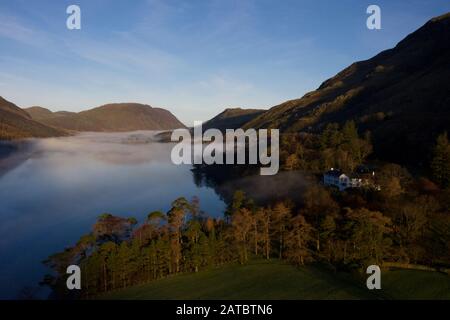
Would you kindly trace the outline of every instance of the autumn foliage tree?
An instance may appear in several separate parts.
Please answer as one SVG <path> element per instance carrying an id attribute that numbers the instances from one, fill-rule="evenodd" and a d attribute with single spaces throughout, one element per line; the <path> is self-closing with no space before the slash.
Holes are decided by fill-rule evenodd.
<path id="1" fill-rule="evenodd" d="M 448 139 L 447 132 L 442 133 L 444 134 L 439 135 L 436 141 L 436 144 L 433 149 L 433 158 L 431 163 L 431 167 L 434 179 L 441 185 L 444 187 L 450 186 L 450 144 Z"/>
<path id="2" fill-rule="evenodd" d="M 310 244 L 313 239 L 312 232 L 312 227 L 305 219 L 302 215 L 298 215 L 292 218 L 291 218 L 289 230 L 287 231 L 285 241 L 285 248 L 286 246 L 285 256 L 289 261 L 297 265 L 303 265 L 308 262 L 312 259 L 312 250 Z"/>

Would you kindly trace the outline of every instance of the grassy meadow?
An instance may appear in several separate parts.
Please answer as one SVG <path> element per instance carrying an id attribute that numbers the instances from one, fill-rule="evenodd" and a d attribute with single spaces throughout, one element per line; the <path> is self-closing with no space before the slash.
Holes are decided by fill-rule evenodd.
<path id="1" fill-rule="evenodd" d="M 253 260 L 246 265 L 229 265 L 198 273 L 178 275 L 173 276 L 146 284 L 112 292 L 101 297 L 103 299 L 225 299 L 270 299 L 378 299 L 450 299 L 450 276 L 433 272 L 406 270 L 382 271 L 382 290 L 374 292 L 366 289 L 364 280 L 357 280 L 346 274 L 334 274 L 323 271 L 315 267 L 309 267 L 298 268 L 278 260 Z"/>

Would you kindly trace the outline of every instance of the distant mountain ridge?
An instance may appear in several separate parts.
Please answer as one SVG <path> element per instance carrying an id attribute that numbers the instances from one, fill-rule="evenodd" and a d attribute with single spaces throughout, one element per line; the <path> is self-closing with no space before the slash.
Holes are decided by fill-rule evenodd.
<path id="1" fill-rule="evenodd" d="M 66 130 L 57 129 L 43 124 L 32 119 L 28 113 L 11 102 L 8 101 L 2 97 L 0 97 L 0 140 L 5 140 L 36 137 L 45 137 L 62 136 L 67 134 Z"/>
<path id="2" fill-rule="evenodd" d="M 155 108 L 148 105 L 136 103 L 116 103 L 114 104 L 109 104 L 77 113 L 61 111 L 57 112 L 51 112 L 50 110 L 40 107 L 33 107 L 25 109 L 31 116 L 35 120 L 47 125 L 68 130 L 75 131 L 112 132 L 144 130 L 165 130 L 185 127 L 173 114 L 166 110 L 161 108 Z"/>
<path id="3" fill-rule="evenodd" d="M 41 107 L 37 106 L 33 106 L 33 107 L 23 109 L 31 116 L 32 120 L 36 120 L 38 121 L 56 117 L 59 116 L 63 116 L 77 114 L 74 112 L 63 111 L 53 112 L 48 109 Z"/>
<path id="4" fill-rule="evenodd" d="M 283 132 L 297 132 L 302 131 L 319 132 L 330 122 L 342 123 L 348 120 L 355 120 L 361 132 L 370 131 L 372 135 L 375 153 L 382 158 L 396 162 L 409 163 L 419 163 L 427 160 L 426 156 L 437 135 L 445 130 L 450 130 L 450 12 L 433 19 L 398 43 L 394 48 L 382 52 L 370 59 L 354 63 L 324 83 L 316 90 L 305 95 L 301 98 L 285 102 L 270 109 L 266 112 L 245 124 L 245 128 L 278 128 Z"/>

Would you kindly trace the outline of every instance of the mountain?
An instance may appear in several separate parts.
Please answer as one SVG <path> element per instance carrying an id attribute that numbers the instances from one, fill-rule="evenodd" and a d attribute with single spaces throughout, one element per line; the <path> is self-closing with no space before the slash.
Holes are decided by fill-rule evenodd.
<path id="1" fill-rule="evenodd" d="M 348 120 L 355 120 L 361 132 L 371 131 L 376 156 L 382 159 L 408 164 L 418 164 L 425 161 L 436 136 L 445 130 L 450 130 L 450 13 L 431 19 L 431 20 L 400 42 L 393 48 L 382 52 L 368 60 L 354 63 L 324 83 L 316 90 L 307 94 L 299 99 L 288 101 L 272 108 L 263 114 L 247 123 L 245 128 L 277 128 L 285 132 L 296 132 L 300 131 L 319 132 L 326 125 L 333 122 L 342 123 Z"/>
<path id="2" fill-rule="evenodd" d="M 53 112 L 48 109 L 42 107 L 36 106 L 32 107 L 23 109 L 30 115 L 33 120 L 35 120 L 39 121 L 60 116 L 64 116 L 76 114 L 77 113 L 64 111 Z"/>
<path id="3" fill-rule="evenodd" d="M 58 112 L 52 112 L 44 108 L 38 107 L 33 107 L 25 110 L 30 114 L 32 118 L 47 125 L 74 131 L 102 131 L 106 132 L 123 131 L 148 130 L 165 130 L 185 127 L 175 116 L 165 109 L 158 108 L 154 108 L 148 105 L 133 103 L 117 103 L 115 104 L 109 104 L 85 111 L 77 113 L 66 112 L 62 111 Z"/>
<path id="4" fill-rule="evenodd" d="M 257 117 L 265 112 L 265 110 L 257 109 L 228 108 L 213 118 L 209 120 L 203 124 L 203 130 L 214 128 L 224 131 L 226 129 L 235 129 L 240 128 L 246 123 Z"/>
<path id="5" fill-rule="evenodd" d="M 31 118 L 35 120 L 39 120 L 51 117 L 53 117 L 53 112 L 45 108 L 44 108 L 37 106 L 33 106 L 35 107 L 25 108 L 24 109 L 24 110 Z"/>
<path id="6" fill-rule="evenodd" d="M 66 135 L 65 131 L 48 126 L 33 120 L 28 113 L 14 104 L 0 97 L 0 140 L 5 140 L 21 138 L 40 137 L 49 137 Z"/>

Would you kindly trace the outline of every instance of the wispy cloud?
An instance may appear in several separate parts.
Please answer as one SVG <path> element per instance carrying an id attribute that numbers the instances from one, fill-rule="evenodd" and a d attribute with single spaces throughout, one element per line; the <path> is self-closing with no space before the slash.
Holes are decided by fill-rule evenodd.
<path id="1" fill-rule="evenodd" d="M 170 71 L 181 65 L 181 60 L 177 57 L 167 52 L 148 46 L 137 46 L 123 37 L 119 37 L 112 42 L 100 41 L 96 41 L 88 39 L 84 39 L 76 41 L 65 41 L 65 44 L 70 51 L 78 56 L 91 62 L 115 69 L 117 71 L 130 71 L 138 73 L 143 73 L 154 72 L 158 73 Z"/>
<path id="2" fill-rule="evenodd" d="M 0 37 L 1 37 L 27 44 L 36 44 L 36 38 L 35 40 L 36 33 L 30 28 L 26 27 L 13 17 L 7 16 L 0 14 Z"/>
<path id="3" fill-rule="evenodd" d="M 51 43 L 51 37 L 47 34 L 32 26 L 28 24 L 14 16 L 2 14 L 0 12 L 0 38 L 4 38 L 26 45 L 30 46 L 43 48 L 47 46 Z"/>

